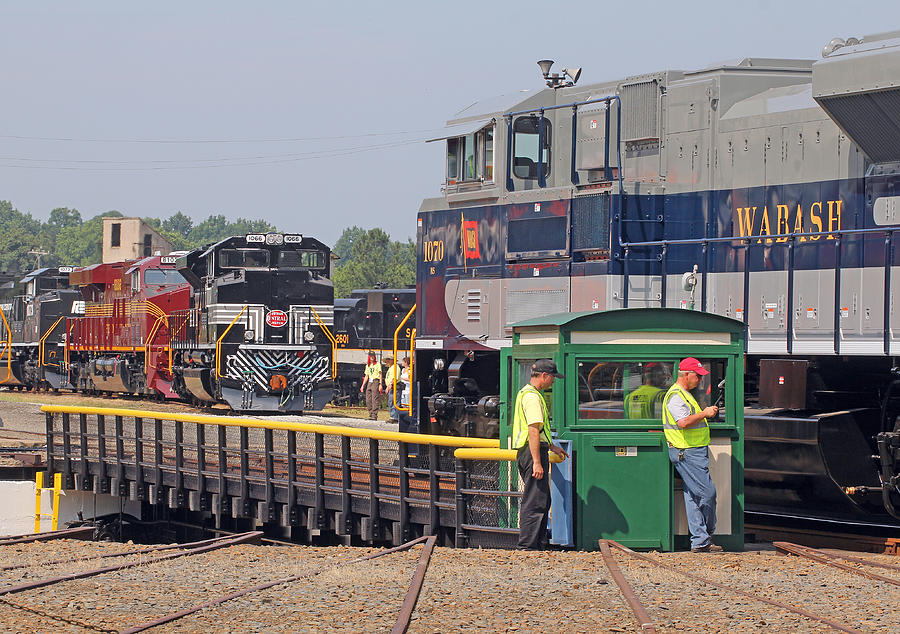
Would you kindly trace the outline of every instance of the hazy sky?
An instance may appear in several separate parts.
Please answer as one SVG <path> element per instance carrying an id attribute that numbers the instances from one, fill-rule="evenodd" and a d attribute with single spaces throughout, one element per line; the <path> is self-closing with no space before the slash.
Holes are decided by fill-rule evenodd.
<path id="1" fill-rule="evenodd" d="M 818 58 L 827 40 L 900 28 L 897 1 L 793 2 L 753 0 L 742 2 L 327 2 L 133 1 L 0 1 L 0 198 L 43 220 L 55 206 L 76 207 L 85 219 L 114 208 L 126 215 L 166 217 L 180 210 L 198 221 L 213 213 L 269 220 L 284 230 L 302 232 L 332 244 L 346 226 L 382 227 L 397 239 L 415 236 L 415 215 L 422 198 L 438 195 L 443 176 L 443 143 L 422 143 L 459 109 L 479 99 L 542 85 L 536 60 L 550 57 L 558 66 L 583 67 L 580 85 L 668 68 L 697 69 L 714 61 L 748 56 Z"/>

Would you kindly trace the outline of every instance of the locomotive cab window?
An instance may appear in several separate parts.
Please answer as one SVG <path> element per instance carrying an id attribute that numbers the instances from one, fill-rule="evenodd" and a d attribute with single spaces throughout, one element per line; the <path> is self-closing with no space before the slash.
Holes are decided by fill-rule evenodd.
<path id="1" fill-rule="evenodd" d="M 320 269 L 325 268 L 325 260 L 324 253 L 319 251 L 305 250 L 285 250 L 278 253 L 278 268 L 285 268 Z"/>
<path id="2" fill-rule="evenodd" d="M 545 177 L 550 175 L 551 143 L 551 123 L 547 118 L 543 118 L 543 147 L 540 153 L 538 146 L 541 119 L 535 116 L 527 115 L 515 119 L 513 126 L 513 172 L 516 177 L 523 179 L 537 179 L 539 158 L 543 160 L 543 169 Z"/>
<path id="3" fill-rule="evenodd" d="M 144 283 L 149 286 L 153 285 L 157 286 L 161 285 L 178 284 L 185 283 L 186 281 L 179 271 L 172 269 L 157 269 L 147 269 L 144 273 Z"/>
<path id="4" fill-rule="evenodd" d="M 219 254 L 220 267 L 229 269 L 236 268 L 269 268 L 269 251 L 261 249 L 223 249 Z"/>
<path id="5" fill-rule="evenodd" d="M 453 185 L 464 182 L 487 181 L 493 181 L 494 161 L 494 126 L 492 125 L 471 134 L 447 139 L 447 183 Z"/>

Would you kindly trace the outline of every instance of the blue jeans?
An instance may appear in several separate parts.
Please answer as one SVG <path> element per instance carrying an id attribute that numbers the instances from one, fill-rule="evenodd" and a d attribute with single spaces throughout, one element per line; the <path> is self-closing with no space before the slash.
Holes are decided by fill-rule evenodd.
<path id="1" fill-rule="evenodd" d="M 691 549 L 709 546 L 716 525 L 716 491 L 709 472 L 709 460 L 708 447 L 696 447 L 683 450 L 669 447 L 669 458 L 684 482 L 684 498 L 688 525 L 691 537 Z M 678 458 L 683 451 L 683 459 Z"/>
<path id="2" fill-rule="evenodd" d="M 394 404 L 393 393 L 393 389 L 389 388 L 387 392 L 386 391 L 389 410 L 389 419 L 392 421 L 398 421 L 399 418 L 397 409 Z M 399 394 L 398 397 L 399 400 Z"/>

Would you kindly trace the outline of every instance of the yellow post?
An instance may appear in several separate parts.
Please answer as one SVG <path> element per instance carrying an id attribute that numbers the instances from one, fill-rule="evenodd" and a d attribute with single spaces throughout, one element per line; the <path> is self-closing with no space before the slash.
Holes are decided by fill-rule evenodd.
<path id="1" fill-rule="evenodd" d="M 58 530 L 59 512 L 59 506 L 62 483 L 62 474 L 57 472 L 54 476 L 53 496 L 52 519 L 51 530 L 56 531 Z"/>
<path id="2" fill-rule="evenodd" d="M 41 528 L 42 506 L 42 501 L 43 479 L 44 474 L 42 471 L 38 471 L 36 475 L 35 511 L 34 522 L 34 532 L 39 533 Z"/>

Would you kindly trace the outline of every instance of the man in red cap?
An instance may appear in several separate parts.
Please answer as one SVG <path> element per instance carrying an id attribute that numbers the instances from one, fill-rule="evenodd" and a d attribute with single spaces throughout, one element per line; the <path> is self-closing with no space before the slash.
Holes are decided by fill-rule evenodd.
<path id="1" fill-rule="evenodd" d="M 718 412 L 716 405 L 701 409 L 691 392 L 698 386 L 701 377 L 709 373 L 696 358 L 690 357 L 682 360 L 679 365 L 678 378 L 665 395 L 663 411 L 663 427 L 669 450 L 669 458 L 683 480 L 686 512 L 691 539 L 691 552 L 722 551 L 721 547 L 712 544 L 711 538 L 715 530 L 716 518 L 716 491 L 709 472 L 709 460 L 708 447 L 710 440 L 708 419 L 716 416 Z"/>

